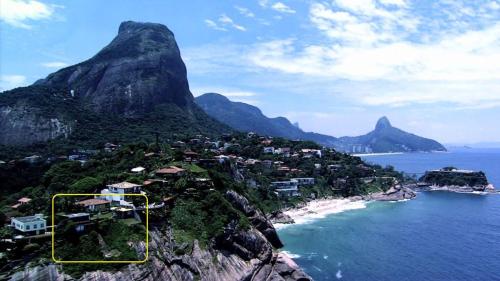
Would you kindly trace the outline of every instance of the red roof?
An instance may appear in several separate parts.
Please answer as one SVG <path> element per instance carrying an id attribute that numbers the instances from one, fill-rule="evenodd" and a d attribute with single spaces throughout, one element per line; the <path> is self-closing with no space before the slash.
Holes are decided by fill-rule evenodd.
<path id="1" fill-rule="evenodd" d="M 87 207 L 93 205 L 98 205 L 107 204 L 111 202 L 106 200 L 101 199 L 97 199 L 96 198 L 92 199 L 89 199 L 81 201 L 75 204 L 82 205 L 85 207 Z"/>
<path id="2" fill-rule="evenodd" d="M 176 167 L 177 166 L 171 166 L 167 168 L 163 168 L 156 171 L 157 174 L 176 174 L 185 171 L 184 169 Z"/>
<path id="3" fill-rule="evenodd" d="M 31 201 L 32 199 L 25 197 L 18 199 L 18 202 L 21 203 L 27 203 Z"/>

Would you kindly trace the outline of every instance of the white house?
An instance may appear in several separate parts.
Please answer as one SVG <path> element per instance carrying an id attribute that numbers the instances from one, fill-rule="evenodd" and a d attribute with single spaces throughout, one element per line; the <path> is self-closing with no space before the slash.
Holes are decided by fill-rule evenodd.
<path id="1" fill-rule="evenodd" d="M 280 198 L 294 196 L 299 196 L 300 194 L 298 191 L 298 181 L 293 179 L 292 179 L 288 181 L 280 181 L 272 182 L 271 185 L 275 192 Z"/>
<path id="2" fill-rule="evenodd" d="M 42 214 L 35 214 L 34 216 L 18 217 L 11 217 L 11 225 L 14 229 L 27 235 L 32 234 L 41 234 L 45 233 L 46 227 L 46 220 L 44 219 Z"/>
<path id="3" fill-rule="evenodd" d="M 107 185 L 106 189 L 101 190 L 101 194 L 106 194 L 101 196 L 102 199 L 110 201 L 119 202 L 124 201 L 125 199 L 125 195 L 123 194 L 137 194 L 141 193 L 141 185 L 131 183 L 127 182 L 120 182 L 122 183 L 118 183 Z"/>
<path id="4" fill-rule="evenodd" d="M 146 169 L 143 167 L 139 166 L 139 167 L 132 168 L 131 171 L 133 173 L 139 173 L 137 174 L 143 173 Z"/>
<path id="5" fill-rule="evenodd" d="M 315 183 L 315 178 L 292 178 L 292 180 L 296 180 L 298 183 L 298 185 L 314 185 Z"/>
<path id="6" fill-rule="evenodd" d="M 275 148 L 273 147 L 264 147 L 263 150 L 264 153 L 273 154 L 274 154 Z"/>

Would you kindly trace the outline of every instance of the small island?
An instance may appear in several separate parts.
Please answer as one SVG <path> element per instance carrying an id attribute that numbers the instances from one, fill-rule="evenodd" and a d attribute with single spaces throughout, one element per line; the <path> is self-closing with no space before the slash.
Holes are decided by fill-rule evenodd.
<path id="1" fill-rule="evenodd" d="M 457 192 L 494 192 L 495 190 L 494 186 L 488 182 L 486 175 L 482 171 L 464 170 L 453 167 L 446 167 L 441 169 L 428 171 L 419 179 L 420 183 L 419 184 L 420 189 L 431 191 L 437 190 Z"/>

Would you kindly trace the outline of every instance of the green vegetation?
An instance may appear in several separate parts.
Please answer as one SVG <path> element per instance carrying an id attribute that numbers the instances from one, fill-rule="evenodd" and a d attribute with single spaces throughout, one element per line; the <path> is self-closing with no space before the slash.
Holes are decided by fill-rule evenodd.
<path id="1" fill-rule="evenodd" d="M 472 187 L 477 186 L 484 186 L 488 185 L 487 178 L 483 172 L 462 172 L 458 171 L 453 167 L 447 167 L 439 171 L 430 171 L 426 172 L 424 176 L 420 180 L 427 183 L 434 185 L 441 186 L 468 186 Z"/>

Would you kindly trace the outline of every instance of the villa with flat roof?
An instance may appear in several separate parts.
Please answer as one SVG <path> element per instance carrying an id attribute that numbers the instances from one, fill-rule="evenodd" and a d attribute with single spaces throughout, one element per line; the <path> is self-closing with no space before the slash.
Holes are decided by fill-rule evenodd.
<path id="1" fill-rule="evenodd" d="M 20 232 L 24 235 L 36 235 L 45 233 L 46 227 L 46 220 L 44 219 L 42 214 L 37 214 L 32 216 L 18 217 L 11 217 L 11 225 L 16 231 Z"/>
<path id="2" fill-rule="evenodd" d="M 101 191 L 101 195 L 102 193 L 101 199 L 114 202 L 120 202 L 125 200 L 125 195 L 123 194 L 140 194 L 141 192 L 141 185 L 135 184 L 128 182 L 122 182 L 120 183 L 110 184 L 105 187 L 108 187 L 102 190 Z"/>

